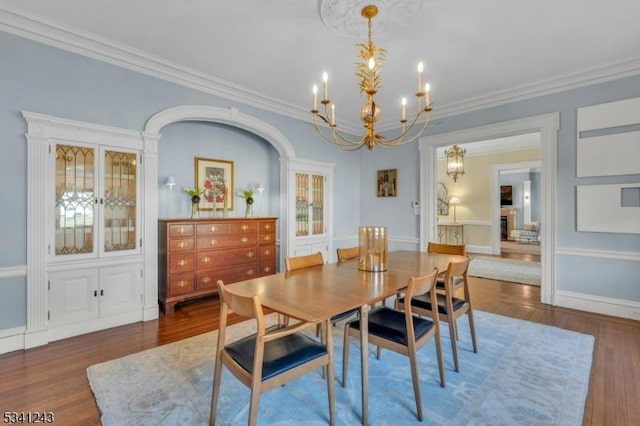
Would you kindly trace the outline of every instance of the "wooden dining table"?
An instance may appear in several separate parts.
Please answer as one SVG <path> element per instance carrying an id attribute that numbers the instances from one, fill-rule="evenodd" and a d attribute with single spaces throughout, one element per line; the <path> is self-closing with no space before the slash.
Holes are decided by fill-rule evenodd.
<path id="1" fill-rule="evenodd" d="M 441 273 L 445 271 L 449 262 L 466 259 L 462 256 L 412 251 L 395 251 L 388 253 L 388 269 L 383 272 L 375 272 L 363 271 L 358 268 L 358 260 L 327 264 L 248 280 L 231 284 L 235 291 L 258 296 L 262 305 L 272 310 L 304 322 L 325 322 L 333 316 L 352 309 L 359 309 L 361 320 L 361 375 L 362 401 L 362 425 L 368 425 L 368 311 L 370 306 L 400 292 L 406 288 L 411 277 L 425 275 L 437 268 Z"/>

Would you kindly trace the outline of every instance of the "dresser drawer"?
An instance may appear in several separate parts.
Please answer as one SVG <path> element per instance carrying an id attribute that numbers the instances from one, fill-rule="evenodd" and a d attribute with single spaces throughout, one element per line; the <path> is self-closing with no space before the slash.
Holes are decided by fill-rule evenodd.
<path id="1" fill-rule="evenodd" d="M 275 259 L 274 261 L 260 262 L 259 265 L 259 276 L 263 276 L 275 274 Z"/>
<path id="2" fill-rule="evenodd" d="M 168 234 L 170 238 L 185 237 L 194 236 L 194 224 L 172 224 L 168 226 L 169 230 Z"/>
<path id="3" fill-rule="evenodd" d="M 230 224 L 230 229 L 229 234 L 256 234 L 258 227 L 256 221 L 252 222 L 239 222 Z"/>
<path id="4" fill-rule="evenodd" d="M 270 261 L 271 260 L 275 260 L 275 256 L 276 252 L 274 244 L 269 246 L 261 246 L 259 249 L 259 258 L 260 262 Z"/>
<path id="5" fill-rule="evenodd" d="M 213 250 L 198 252 L 196 255 L 196 270 L 198 271 L 207 269 L 231 266 L 257 262 L 259 257 L 257 247 L 246 247 L 246 248 L 219 250 Z"/>
<path id="6" fill-rule="evenodd" d="M 198 224 L 197 226 L 196 233 L 198 237 L 210 236 L 227 235 L 229 234 L 230 224 L 226 223 L 207 223 L 203 224 Z"/>
<path id="7" fill-rule="evenodd" d="M 176 296 L 188 294 L 194 292 L 194 282 L 192 274 L 186 274 L 184 275 L 179 275 L 170 277 L 168 283 L 168 292 L 169 296 Z"/>
<path id="8" fill-rule="evenodd" d="M 259 233 L 275 233 L 275 221 L 260 221 L 259 224 Z"/>
<path id="9" fill-rule="evenodd" d="M 226 284 L 250 279 L 259 276 L 258 263 L 251 263 L 251 264 L 235 266 L 231 267 L 214 269 L 206 271 L 198 272 L 196 275 L 196 290 L 198 291 L 216 289 L 218 280 L 222 280 Z"/>
<path id="10" fill-rule="evenodd" d="M 270 233 L 268 234 L 260 234 L 259 237 L 259 243 L 260 245 L 275 244 L 275 233 Z"/>
<path id="11" fill-rule="evenodd" d="M 180 238 L 178 239 L 173 239 L 169 240 L 169 253 L 184 252 L 193 250 L 194 246 L 194 238 Z"/>
<path id="12" fill-rule="evenodd" d="M 249 246 L 255 246 L 257 243 L 257 234 L 255 233 L 251 235 L 240 235 L 214 236 L 206 238 L 198 238 L 196 244 L 197 250 L 208 249 L 227 248 Z"/>
<path id="13" fill-rule="evenodd" d="M 191 253 L 187 253 L 183 254 L 174 254 L 169 256 L 169 261 L 168 268 L 170 274 L 189 272 L 194 270 L 194 255 Z"/>

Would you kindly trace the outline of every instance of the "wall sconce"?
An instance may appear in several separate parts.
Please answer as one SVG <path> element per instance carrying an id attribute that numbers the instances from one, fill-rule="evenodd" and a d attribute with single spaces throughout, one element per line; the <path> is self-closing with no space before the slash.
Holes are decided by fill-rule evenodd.
<path id="1" fill-rule="evenodd" d="M 447 160 L 447 175 L 451 176 L 456 183 L 457 179 L 465 174 L 464 169 L 464 157 L 467 150 L 461 149 L 458 145 L 454 145 L 451 149 L 445 151 L 445 156 Z"/>
<path id="2" fill-rule="evenodd" d="M 166 180 L 165 185 L 169 187 L 170 190 L 173 190 L 173 188 L 176 184 L 175 177 L 171 176 L 168 176 Z"/>
<path id="3" fill-rule="evenodd" d="M 526 204 L 527 201 L 528 203 L 530 198 L 529 194 L 525 193 L 524 196 L 524 200 Z"/>
<path id="4" fill-rule="evenodd" d="M 265 188 L 261 185 L 263 184 L 258 184 L 256 188 L 257 193 L 258 191 L 259 197 L 260 206 L 259 209 L 259 215 L 262 216 L 262 195 Z"/>
<path id="5" fill-rule="evenodd" d="M 449 203 L 449 204 L 453 206 L 453 212 L 454 216 L 453 223 L 455 224 L 457 223 L 456 216 L 456 205 L 461 203 L 461 201 L 458 197 L 454 196 L 450 198 Z"/>

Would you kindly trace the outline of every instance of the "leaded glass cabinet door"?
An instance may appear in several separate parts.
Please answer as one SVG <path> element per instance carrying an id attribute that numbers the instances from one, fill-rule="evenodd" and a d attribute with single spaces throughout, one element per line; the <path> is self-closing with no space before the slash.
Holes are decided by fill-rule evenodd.
<path id="1" fill-rule="evenodd" d="M 55 168 L 55 248 L 54 252 L 56 256 L 90 255 L 95 253 L 96 228 L 94 220 L 96 211 L 96 184 L 95 179 L 96 165 L 95 158 L 96 152 L 95 148 L 69 145 L 56 145 Z"/>
<path id="2" fill-rule="evenodd" d="M 140 212 L 138 200 L 139 186 L 138 153 L 134 151 L 62 144 L 57 144 L 55 160 L 55 242 L 54 259 L 59 260 L 71 260 L 75 258 L 84 258 L 134 253 L 140 250 L 140 233 L 138 220 Z"/>
<path id="3" fill-rule="evenodd" d="M 326 180 L 323 175 L 303 173 L 296 173 L 296 237 L 315 236 L 325 235 L 325 184 Z"/>
<path id="4" fill-rule="evenodd" d="M 104 168 L 103 181 L 104 195 L 101 201 L 103 216 L 103 250 L 107 253 L 137 249 L 138 234 L 137 213 L 137 167 L 136 154 L 131 152 L 124 152 L 112 150 L 104 150 Z"/>

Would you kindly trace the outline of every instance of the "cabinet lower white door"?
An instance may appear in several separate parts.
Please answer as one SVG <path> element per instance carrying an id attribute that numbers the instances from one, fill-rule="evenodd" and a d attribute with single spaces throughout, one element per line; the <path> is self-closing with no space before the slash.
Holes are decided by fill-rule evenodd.
<path id="1" fill-rule="evenodd" d="M 142 287 L 143 283 L 142 274 L 142 265 L 122 265 L 124 266 L 109 267 L 100 269 L 100 301 L 99 316 L 102 318 L 117 315 L 133 313 L 142 315 Z"/>
<path id="2" fill-rule="evenodd" d="M 49 292 L 49 337 L 52 341 L 120 325 L 142 320 L 142 312 L 143 300 L 142 296 L 143 286 L 142 264 L 135 263 L 105 267 L 80 269 L 51 272 L 49 276 L 50 287 Z"/>
<path id="3" fill-rule="evenodd" d="M 77 270 L 50 273 L 49 278 L 49 327 L 56 327 L 95 320 L 98 316 L 99 309 L 98 270 L 93 269 Z"/>

